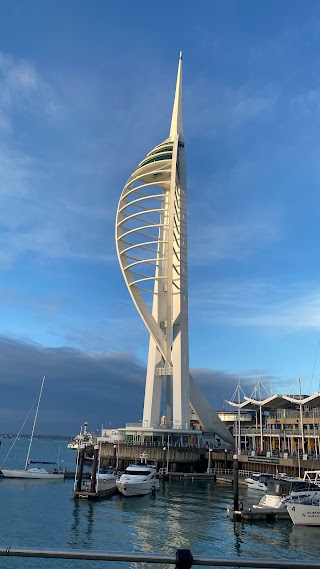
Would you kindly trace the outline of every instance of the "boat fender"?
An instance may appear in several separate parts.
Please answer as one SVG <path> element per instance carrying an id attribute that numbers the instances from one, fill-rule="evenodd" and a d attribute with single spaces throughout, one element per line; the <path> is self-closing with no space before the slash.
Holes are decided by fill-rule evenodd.
<path id="1" fill-rule="evenodd" d="M 176 562 L 175 569 L 191 569 L 193 561 L 193 557 L 191 551 L 188 549 L 178 549 L 176 552 Z"/>

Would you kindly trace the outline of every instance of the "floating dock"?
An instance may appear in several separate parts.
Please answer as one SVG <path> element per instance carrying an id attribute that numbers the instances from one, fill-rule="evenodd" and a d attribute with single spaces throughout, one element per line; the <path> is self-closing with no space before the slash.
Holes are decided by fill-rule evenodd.
<path id="1" fill-rule="evenodd" d="M 72 493 L 75 499 L 99 500 L 103 499 L 112 495 L 119 492 L 115 484 L 115 486 L 113 487 L 99 490 L 95 492 L 84 490 L 76 491 L 75 489 Z"/>
<path id="2" fill-rule="evenodd" d="M 234 510 L 231 506 L 227 508 L 227 513 L 228 517 L 232 518 L 236 521 L 258 521 L 262 520 L 266 521 L 277 520 L 289 520 L 290 518 L 289 514 L 287 510 L 277 511 L 276 509 L 266 508 L 248 508 L 241 510 Z"/>

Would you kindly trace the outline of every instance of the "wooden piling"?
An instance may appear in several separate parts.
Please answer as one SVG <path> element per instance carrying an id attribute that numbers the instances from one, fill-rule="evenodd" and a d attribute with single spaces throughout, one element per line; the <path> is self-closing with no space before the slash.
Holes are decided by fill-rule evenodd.
<path id="1" fill-rule="evenodd" d="M 79 450 L 78 457 L 77 474 L 77 478 L 76 491 L 80 493 L 82 486 L 83 468 L 84 464 L 85 448 L 80 448 Z"/>
<path id="2" fill-rule="evenodd" d="M 93 462 L 92 466 L 91 479 L 91 484 L 90 489 L 91 493 L 95 493 L 96 489 L 97 470 L 99 453 L 99 447 L 97 444 L 94 448 Z"/>

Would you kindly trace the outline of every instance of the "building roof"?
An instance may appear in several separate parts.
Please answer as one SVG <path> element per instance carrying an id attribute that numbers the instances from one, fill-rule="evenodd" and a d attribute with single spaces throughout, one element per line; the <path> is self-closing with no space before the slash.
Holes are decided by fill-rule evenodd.
<path id="1" fill-rule="evenodd" d="M 273 395 L 269 397 L 262 400 L 259 400 L 244 396 L 244 402 L 238 403 L 231 401 L 226 402 L 233 407 L 241 409 L 246 409 L 257 410 L 260 406 L 269 408 L 273 409 L 278 408 L 286 408 L 290 407 L 295 404 L 298 405 L 308 405 L 312 407 L 320 407 L 320 393 L 318 391 L 312 395 L 308 396 L 301 396 L 279 395 Z"/>

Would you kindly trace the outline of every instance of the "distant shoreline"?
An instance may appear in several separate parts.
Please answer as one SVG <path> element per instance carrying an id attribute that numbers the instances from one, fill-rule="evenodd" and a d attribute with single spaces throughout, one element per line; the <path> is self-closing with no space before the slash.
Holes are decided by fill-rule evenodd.
<path id="1" fill-rule="evenodd" d="M 73 438 L 69 436 L 53 435 L 42 435 L 38 434 L 34 436 L 34 439 L 47 439 L 54 440 L 69 441 Z M 0 439 L 7 438 L 14 438 L 18 435 L 15 434 L 7 433 L 0 433 Z M 21 435 L 20 433 L 19 438 L 22 439 L 29 439 L 31 435 L 32 434 L 25 434 Z"/>

